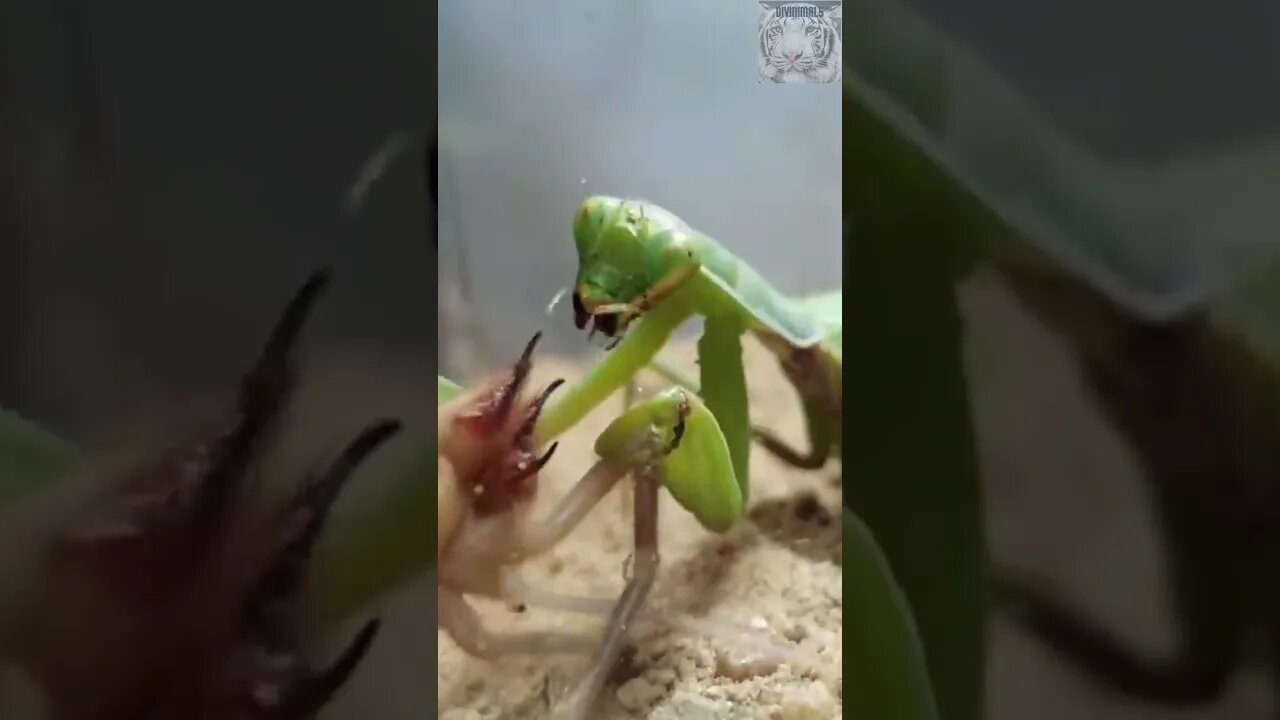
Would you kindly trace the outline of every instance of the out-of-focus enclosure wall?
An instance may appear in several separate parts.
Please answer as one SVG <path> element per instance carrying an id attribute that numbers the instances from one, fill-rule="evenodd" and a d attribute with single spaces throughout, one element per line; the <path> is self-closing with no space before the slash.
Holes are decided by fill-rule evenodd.
<path id="1" fill-rule="evenodd" d="M 1149 163 L 1274 136 L 1280 129 L 1280 96 L 1268 90 L 1280 70 L 1280 6 L 1266 0 L 1229 0 L 1206 5 L 1168 3 L 1155 0 L 1091 0 L 1026 3 L 1018 0 L 976 0 L 960 3 L 943 0 L 903 0 L 978 53 L 1070 135 L 1104 157 Z"/>
<path id="2" fill-rule="evenodd" d="M 254 353 L 284 301 L 316 262 L 332 262 L 336 281 L 310 336 L 312 346 L 353 345 L 422 362 L 424 376 L 435 364 L 430 314 L 435 277 L 421 155 L 433 110 L 435 35 L 431 8 L 418 2 L 320 3 L 115 4 L 5 0 L 0 11 L 0 224 L 0 401 L 75 438 L 99 421 L 154 401 L 178 387 L 230 380 Z M 351 223 L 341 220 L 341 198 L 365 161 L 394 133 L 407 133 L 414 145 L 372 189 L 363 214 Z"/>

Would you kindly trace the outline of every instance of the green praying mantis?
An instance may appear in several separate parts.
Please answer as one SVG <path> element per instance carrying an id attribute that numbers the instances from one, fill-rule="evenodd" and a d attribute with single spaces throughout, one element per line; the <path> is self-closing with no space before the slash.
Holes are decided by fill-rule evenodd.
<path id="1" fill-rule="evenodd" d="M 781 460 L 803 468 L 820 468 L 839 447 L 842 422 L 842 334 L 839 292 L 796 299 L 779 292 L 757 272 L 710 237 L 695 230 L 672 213 L 652 203 L 596 195 L 582 202 L 571 226 L 580 261 L 573 291 L 574 325 L 615 339 L 608 356 L 547 412 L 538 428 L 540 441 L 554 439 L 649 365 L 681 387 L 698 393 L 722 428 L 744 504 L 749 498 L 748 452 L 752 435 Z M 740 337 L 750 331 L 779 359 L 784 372 L 801 397 L 811 447 L 805 451 L 795 449 L 771 433 L 750 423 Z M 704 318 L 704 332 L 698 343 L 699 383 L 684 377 L 655 358 L 677 327 L 695 315 Z"/>
<path id="2" fill-rule="evenodd" d="M 842 290 L 799 297 L 792 300 L 822 325 L 824 336 L 817 351 L 826 356 L 822 359 L 834 373 L 834 382 L 815 382 L 803 372 L 804 364 L 788 362 L 787 349 L 775 343 L 766 345 L 780 359 L 780 367 L 801 396 L 810 448 L 800 451 L 763 426 L 752 425 L 751 432 L 755 440 L 776 458 L 789 465 L 806 470 L 820 470 L 832 455 L 839 457 L 842 423 L 841 377 L 842 373 Z M 698 392 L 698 382 L 660 358 L 654 358 L 647 367 L 668 381 L 693 392 Z M 625 400 L 626 404 L 631 403 L 631 386 L 627 385 Z"/>

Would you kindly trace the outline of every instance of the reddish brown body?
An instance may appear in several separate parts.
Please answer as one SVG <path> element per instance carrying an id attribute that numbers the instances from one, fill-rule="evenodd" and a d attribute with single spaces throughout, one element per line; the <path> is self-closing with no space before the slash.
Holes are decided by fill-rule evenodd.
<path id="1" fill-rule="evenodd" d="M 369 622 L 330 669 L 314 673 L 299 653 L 306 639 L 297 608 L 305 583 L 307 561 L 330 506 L 353 468 L 399 428 L 393 420 L 373 423 L 322 473 L 301 479 L 294 496 L 270 507 L 246 480 L 279 413 L 291 394 L 294 378 L 292 350 L 304 320 L 328 277 L 318 272 L 294 297 L 254 369 L 244 377 L 235 406 L 170 432 L 169 439 L 96 474 L 67 482 L 10 510 L 3 529 L 7 539 L 25 544 L 2 569 L 7 577 L 25 580 L 4 602 L 0 652 L 27 670 L 44 689 L 49 706 L 59 720 L 309 720 L 325 705 L 353 671 L 377 633 L 377 622 Z"/>
<path id="2" fill-rule="evenodd" d="M 531 356 L 540 336 L 534 336 L 512 370 L 462 395 L 438 409 L 440 539 L 438 547 L 443 549 L 465 514 L 481 518 L 504 514 L 532 500 L 536 492 L 538 471 L 550 460 L 556 446 L 539 456 L 533 438 L 536 421 L 549 396 L 563 381 L 556 381 L 531 400 L 520 399 L 531 368 Z"/>

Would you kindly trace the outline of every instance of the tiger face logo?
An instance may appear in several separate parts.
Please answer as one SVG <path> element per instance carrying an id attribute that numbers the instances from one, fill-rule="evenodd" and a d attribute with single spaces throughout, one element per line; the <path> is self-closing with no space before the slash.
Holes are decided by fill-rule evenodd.
<path id="1" fill-rule="evenodd" d="M 760 82 L 786 83 L 791 82 L 824 83 L 838 83 L 841 79 L 841 6 L 835 2 L 762 2 L 760 11 L 759 56 Z"/>

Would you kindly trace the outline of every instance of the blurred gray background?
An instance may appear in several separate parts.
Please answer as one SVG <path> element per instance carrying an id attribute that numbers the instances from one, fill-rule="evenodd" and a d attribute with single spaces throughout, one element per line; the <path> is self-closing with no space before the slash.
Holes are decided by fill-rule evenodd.
<path id="1" fill-rule="evenodd" d="M 1280 99 L 1270 90 L 1280 70 L 1280 5 L 1264 0 L 1226 0 L 1209 5 L 1166 3 L 1144 0 L 1025 3 L 1014 0 L 972 0 L 962 3 L 945 0 L 903 0 L 978 53 L 1070 135 L 1095 148 L 1100 155 L 1113 159 L 1154 162 L 1276 135 L 1280 128 Z"/>

